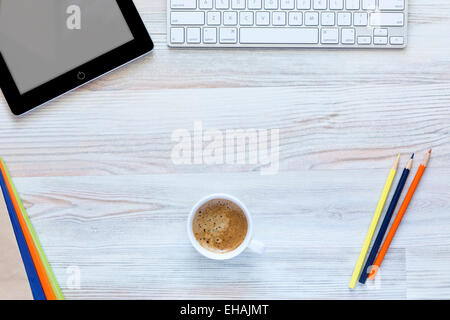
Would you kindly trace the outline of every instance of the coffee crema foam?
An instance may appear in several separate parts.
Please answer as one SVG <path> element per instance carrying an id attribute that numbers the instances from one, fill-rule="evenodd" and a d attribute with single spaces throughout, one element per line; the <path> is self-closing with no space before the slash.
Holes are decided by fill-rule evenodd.
<path id="1" fill-rule="evenodd" d="M 216 253 L 226 253 L 235 250 L 244 240 L 246 236 L 248 227 L 247 219 L 242 209 L 237 205 L 231 201 L 224 199 L 215 199 L 204 204 L 197 210 L 193 220 L 193 232 L 196 239 L 203 248 Z"/>

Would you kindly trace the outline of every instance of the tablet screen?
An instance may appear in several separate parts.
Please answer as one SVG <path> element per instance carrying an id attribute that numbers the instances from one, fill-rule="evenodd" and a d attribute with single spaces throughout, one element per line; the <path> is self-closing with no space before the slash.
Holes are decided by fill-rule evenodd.
<path id="1" fill-rule="evenodd" d="M 118 5 L 115 0 L 0 0 L 0 51 L 21 94 L 25 93 L 57 77 L 134 39 L 132 34 Z"/>

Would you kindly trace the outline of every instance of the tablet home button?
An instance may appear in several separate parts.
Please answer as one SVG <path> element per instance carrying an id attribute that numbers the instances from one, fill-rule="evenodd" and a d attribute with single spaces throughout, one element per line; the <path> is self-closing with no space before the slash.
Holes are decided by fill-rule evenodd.
<path id="1" fill-rule="evenodd" d="M 87 75 L 83 72 L 78 72 L 77 76 L 78 80 L 85 80 L 86 76 Z"/>

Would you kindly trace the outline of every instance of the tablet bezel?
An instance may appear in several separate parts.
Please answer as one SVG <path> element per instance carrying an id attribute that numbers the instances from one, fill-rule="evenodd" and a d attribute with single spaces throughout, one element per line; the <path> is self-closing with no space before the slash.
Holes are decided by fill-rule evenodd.
<path id="1" fill-rule="evenodd" d="M 49 81 L 31 90 L 21 94 L 0 52 L 0 87 L 13 114 L 20 115 L 25 113 L 48 102 L 107 73 L 152 51 L 154 45 L 146 28 L 132 0 L 116 0 L 117 3 L 133 35 L 134 39 L 117 48 L 116 48 Z"/>

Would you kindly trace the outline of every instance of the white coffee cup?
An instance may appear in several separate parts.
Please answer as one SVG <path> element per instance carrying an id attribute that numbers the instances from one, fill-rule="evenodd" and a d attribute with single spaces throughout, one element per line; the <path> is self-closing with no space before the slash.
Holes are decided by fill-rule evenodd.
<path id="1" fill-rule="evenodd" d="M 256 240 L 252 240 L 253 230 L 253 225 L 252 218 L 247 208 L 240 200 L 230 195 L 217 193 L 210 195 L 198 201 L 192 209 L 189 215 L 187 225 L 187 230 L 189 238 L 193 246 L 199 253 L 208 258 L 218 260 L 224 260 L 233 258 L 241 254 L 244 250 L 248 248 L 254 252 L 260 254 L 264 253 L 264 244 Z M 210 251 L 200 245 L 200 244 L 195 237 L 192 224 L 196 213 L 199 208 L 206 203 L 212 200 L 216 200 L 218 199 L 224 199 L 232 202 L 241 208 L 246 217 L 248 226 L 246 235 L 242 243 L 237 248 L 232 251 L 224 253 L 219 253 Z"/>

